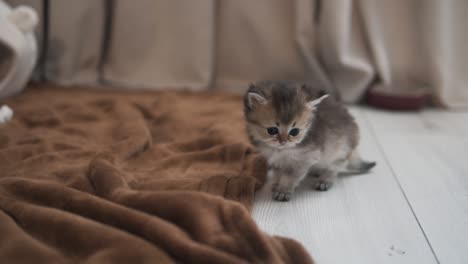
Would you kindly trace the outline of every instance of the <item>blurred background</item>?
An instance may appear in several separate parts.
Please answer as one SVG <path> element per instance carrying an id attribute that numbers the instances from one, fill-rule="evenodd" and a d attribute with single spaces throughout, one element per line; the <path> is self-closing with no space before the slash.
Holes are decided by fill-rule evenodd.
<path id="1" fill-rule="evenodd" d="M 189 88 L 195 90 L 219 89 L 242 93 L 250 82 L 263 79 L 288 79 L 315 82 L 338 91 L 344 101 L 351 103 L 365 101 L 369 91 L 402 99 L 413 96 L 429 98 L 437 106 L 456 108 L 468 106 L 468 52 L 465 47 L 468 40 L 468 1 L 446 0 L 326 0 L 234 0 L 138 0 L 134 1 L 112 0 L 85 0 L 75 1 L 53 0 L 7 0 L 11 6 L 30 5 L 39 13 L 39 24 L 36 30 L 38 42 L 39 58 L 33 79 L 51 81 L 66 85 L 82 84 L 89 85 L 104 84 L 130 89 L 170 89 Z"/>

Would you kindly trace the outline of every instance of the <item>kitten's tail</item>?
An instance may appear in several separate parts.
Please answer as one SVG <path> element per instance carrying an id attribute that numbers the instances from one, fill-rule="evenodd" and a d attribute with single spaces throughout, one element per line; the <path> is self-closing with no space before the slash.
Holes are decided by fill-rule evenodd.
<path id="1" fill-rule="evenodd" d="M 352 175 L 353 174 L 363 174 L 369 172 L 372 168 L 376 166 L 376 162 L 372 162 L 363 160 L 360 156 L 358 152 L 355 149 L 351 155 L 349 159 L 348 165 L 345 172 L 343 173 Z"/>

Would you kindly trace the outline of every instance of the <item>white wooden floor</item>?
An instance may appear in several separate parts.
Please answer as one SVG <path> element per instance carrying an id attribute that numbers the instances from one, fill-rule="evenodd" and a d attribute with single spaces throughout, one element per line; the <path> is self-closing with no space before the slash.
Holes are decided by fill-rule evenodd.
<path id="1" fill-rule="evenodd" d="M 361 128 L 361 153 L 364 158 L 377 161 L 377 166 L 371 174 L 355 176 L 342 176 L 333 188 L 327 192 L 318 192 L 307 186 L 301 186 L 290 202 L 272 202 L 269 183 L 257 193 L 253 213 L 254 218 L 260 227 L 268 233 L 293 238 L 301 242 L 319 264 L 352 264 L 408 263 L 412 264 L 427 263 L 468 264 L 468 112 L 450 112 L 431 110 L 418 113 L 404 113 L 386 112 L 372 109 L 355 107 L 351 109 Z"/>

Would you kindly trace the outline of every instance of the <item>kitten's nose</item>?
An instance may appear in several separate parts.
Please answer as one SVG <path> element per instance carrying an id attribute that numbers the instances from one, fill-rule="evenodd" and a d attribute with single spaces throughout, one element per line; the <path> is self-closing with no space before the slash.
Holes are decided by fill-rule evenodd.
<path id="1" fill-rule="evenodd" d="M 286 144 L 287 140 L 283 137 L 280 135 L 279 134 L 278 139 L 280 144 L 282 145 Z"/>

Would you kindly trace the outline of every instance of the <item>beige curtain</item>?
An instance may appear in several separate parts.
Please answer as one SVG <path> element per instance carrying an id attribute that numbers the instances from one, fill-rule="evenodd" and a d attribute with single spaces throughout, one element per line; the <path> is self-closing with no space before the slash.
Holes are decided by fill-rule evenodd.
<path id="1" fill-rule="evenodd" d="M 409 82 L 407 89 L 417 89 L 419 84 L 432 94 L 438 104 L 453 107 L 468 107 L 468 50 L 464 47 L 468 40 L 468 1 L 456 0 L 290 0 L 234 0 L 139 0 L 135 1 L 121 0 L 14 0 L 14 4 L 27 2 L 43 8 L 46 1 L 48 11 L 44 59 L 40 65 L 46 79 L 66 84 L 111 84 L 130 89 L 144 88 L 148 89 L 187 88 L 196 90 L 209 89 L 224 89 L 242 93 L 249 82 L 261 79 L 290 79 L 312 81 L 337 89 L 346 102 L 360 101 L 374 84 L 387 84 L 390 90 Z"/>
<path id="2" fill-rule="evenodd" d="M 215 1 L 211 0 L 193 1 L 166 1 L 140 0 L 137 5 L 132 1 L 115 1 L 109 52 L 104 69 L 103 78 L 112 83 L 132 87 L 164 88 L 171 87 L 189 87 L 193 89 L 208 89 L 212 87 L 243 92 L 248 82 L 260 79 L 287 79 L 316 80 L 325 84 L 327 80 L 318 64 L 315 54 L 313 12 L 313 1 L 300 1 L 296 3 L 282 0 L 257 0 Z"/>
<path id="3" fill-rule="evenodd" d="M 457 0 L 327 0 L 322 2 L 319 27 L 320 49 L 319 55 L 323 58 L 324 66 L 330 78 L 345 98 L 352 101 L 360 97 L 365 89 L 374 80 L 390 85 L 396 85 L 408 83 L 419 83 L 431 93 L 438 104 L 453 107 L 468 107 L 468 51 L 465 47 L 468 42 L 468 1 Z"/>

